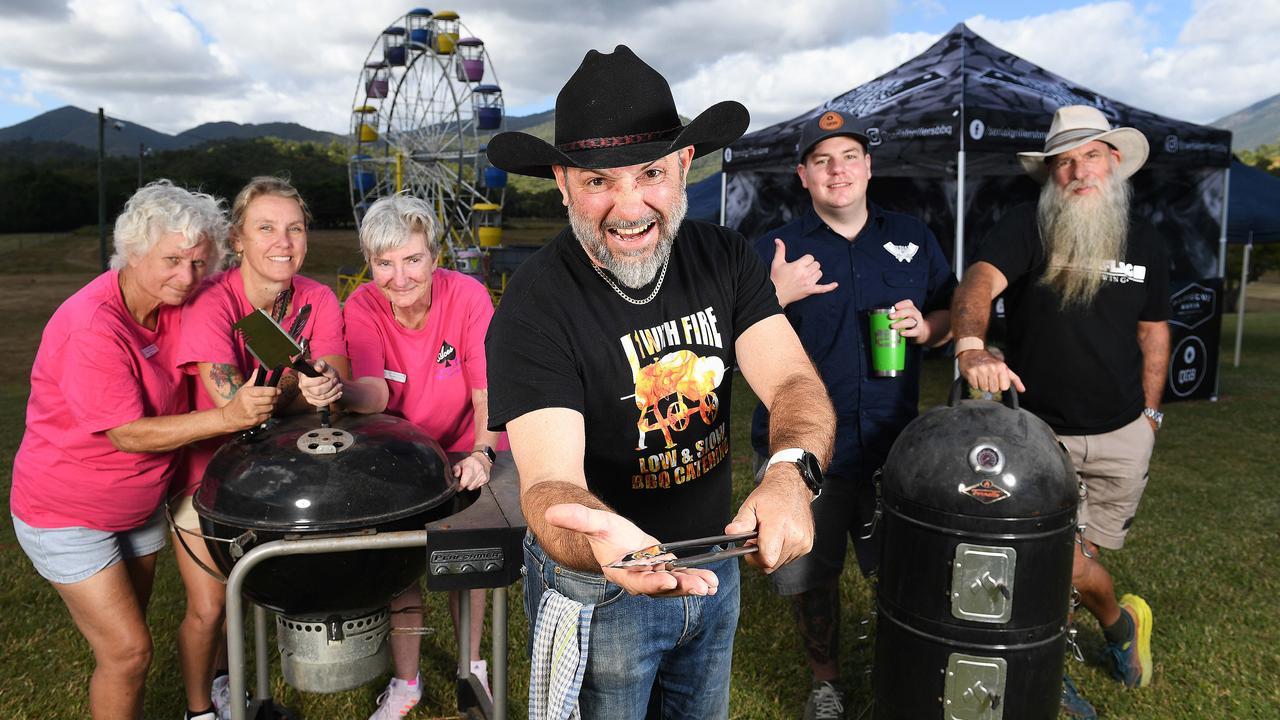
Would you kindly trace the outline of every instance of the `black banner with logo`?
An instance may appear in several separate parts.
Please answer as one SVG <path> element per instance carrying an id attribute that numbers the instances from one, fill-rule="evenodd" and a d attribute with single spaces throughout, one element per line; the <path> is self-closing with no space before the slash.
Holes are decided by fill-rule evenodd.
<path id="1" fill-rule="evenodd" d="M 1171 316 L 1169 321 L 1171 338 L 1170 359 L 1164 402 L 1195 399 L 1207 399 L 1215 397 L 1219 364 L 1219 346 L 1222 316 L 1222 282 L 1220 278 L 1210 278 L 1176 284 L 1171 286 Z"/>

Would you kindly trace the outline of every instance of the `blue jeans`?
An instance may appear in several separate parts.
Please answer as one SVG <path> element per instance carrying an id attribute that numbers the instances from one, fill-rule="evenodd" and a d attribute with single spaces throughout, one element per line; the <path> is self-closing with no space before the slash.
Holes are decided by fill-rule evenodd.
<path id="1" fill-rule="evenodd" d="M 630 595 L 600 575 L 565 568 L 546 556 L 530 532 L 525 538 L 525 607 L 532 639 L 540 597 L 548 587 L 577 602 L 594 605 L 587 666 L 578 703 L 584 720 L 638 720 L 645 718 L 708 720 L 728 717 L 733 642 L 739 613 L 739 573 L 737 559 L 722 560 L 704 567 L 719 576 L 719 587 L 715 596 L 660 598 Z"/>

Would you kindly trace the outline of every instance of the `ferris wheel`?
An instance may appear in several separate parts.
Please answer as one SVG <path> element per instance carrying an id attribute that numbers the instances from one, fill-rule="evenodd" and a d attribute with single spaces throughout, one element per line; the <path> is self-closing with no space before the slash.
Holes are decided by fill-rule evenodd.
<path id="1" fill-rule="evenodd" d="M 443 231 L 441 264 L 464 265 L 480 255 L 466 249 L 501 244 L 500 212 L 506 184 L 506 173 L 486 163 L 484 141 L 505 126 L 502 91 L 483 41 L 471 35 L 455 12 L 418 8 L 397 19 L 376 38 L 359 73 L 350 126 L 355 149 L 349 161 L 350 194 L 357 227 L 370 205 L 379 198 L 405 190 L 429 202 Z"/>

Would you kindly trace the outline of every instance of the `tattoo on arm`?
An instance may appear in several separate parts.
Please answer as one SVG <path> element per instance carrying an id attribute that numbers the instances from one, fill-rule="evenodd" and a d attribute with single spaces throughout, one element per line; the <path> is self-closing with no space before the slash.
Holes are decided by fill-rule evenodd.
<path id="1" fill-rule="evenodd" d="M 288 372 L 283 375 L 278 385 L 280 392 L 279 400 L 277 404 L 277 408 L 288 407 L 300 396 L 300 391 L 298 387 L 298 378 L 296 373 L 292 372 Z"/>
<path id="2" fill-rule="evenodd" d="M 840 623 L 839 586 L 837 582 L 831 582 L 793 596 L 792 608 L 799 627 L 804 647 L 811 661 L 819 665 L 829 665 L 834 668 L 838 662 L 839 646 L 839 627 Z"/>
<path id="3" fill-rule="evenodd" d="M 244 383 L 239 370 L 235 365 L 214 363 L 211 368 L 210 377 L 218 393 L 224 400 L 230 400 Z"/>

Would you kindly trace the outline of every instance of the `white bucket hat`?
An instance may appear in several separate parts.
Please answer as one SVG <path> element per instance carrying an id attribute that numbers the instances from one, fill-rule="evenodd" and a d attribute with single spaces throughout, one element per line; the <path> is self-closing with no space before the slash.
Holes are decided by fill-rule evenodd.
<path id="1" fill-rule="evenodd" d="M 1073 105 L 1059 108 L 1055 113 L 1045 141 L 1044 152 L 1022 152 L 1017 154 L 1025 171 L 1040 184 L 1049 177 L 1045 159 L 1071 150 L 1095 140 L 1102 141 L 1116 148 L 1120 154 L 1120 163 L 1117 172 L 1120 179 L 1129 178 L 1144 165 L 1149 153 L 1149 145 L 1143 133 L 1133 128 L 1121 127 L 1113 129 L 1101 111 L 1091 106 Z"/>

